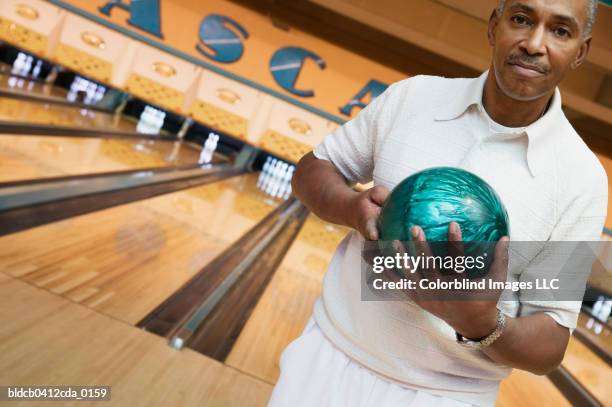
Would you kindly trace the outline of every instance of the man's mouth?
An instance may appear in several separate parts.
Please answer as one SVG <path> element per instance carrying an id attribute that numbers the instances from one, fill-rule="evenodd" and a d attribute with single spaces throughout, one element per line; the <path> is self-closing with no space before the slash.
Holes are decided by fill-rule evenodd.
<path id="1" fill-rule="evenodd" d="M 514 62 L 509 62 L 509 64 L 512 68 L 512 70 L 522 76 L 530 77 L 531 78 L 543 76 L 545 74 L 545 70 L 540 67 L 533 65 L 528 64 L 518 61 Z"/>

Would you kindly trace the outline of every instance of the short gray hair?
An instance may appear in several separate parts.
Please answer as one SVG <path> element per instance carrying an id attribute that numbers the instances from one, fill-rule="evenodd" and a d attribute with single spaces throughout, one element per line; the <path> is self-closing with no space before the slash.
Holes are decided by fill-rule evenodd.
<path id="1" fill-rule="evenodd" d="M 597 17 L 598 4 L 598 0 L 589 0 L 588 3 L 587 17 L 587 21 L 583 35 L 585 37 L 591 34 L 594 25 Z M 497 15 L 500 17 L 503 13 L 506 1 L 507 0 L 499 0 L 497 10 Z"/>

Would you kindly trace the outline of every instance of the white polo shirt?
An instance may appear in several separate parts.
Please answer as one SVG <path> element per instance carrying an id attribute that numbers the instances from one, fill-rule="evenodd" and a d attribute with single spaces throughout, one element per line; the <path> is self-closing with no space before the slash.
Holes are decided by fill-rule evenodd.
<path id="1" fill-rule="evenodd" d="M 429 167 L 448 166 L 461 168 L 476 174 L 488 182 L 500 196 L 508 211 L 512 241 L 558 241 L 599 240 L 606 215 L 608 186 L 606 173 L 596 157 L 573 129 L 562 111 L 560 92 L 556 90 L 551 104 L 543 117 L 523 129 L 508 129 L 491 122 L 482 104 L 482 95 L 488 72 L 475 79 L 451 79 L 429 76 L 417 76 L 395 83 L 351 120 L 328 136 L 313 152 L 317 158 L 328 160 L 351 182 L 373 182 L 391 189 L 409 175 Z M 322 294 L 315 306 L 315 319 L 327 338 L 358 362 L 390 380 L 408 387 L 479 405 L 494 405 L 500 380 L 509 374 L 510 368 L 494 362 L 480 351 L 462 347 L 456 343 L 453 329 L 442 320 L 407 302 L 361 301 L 360 271 L 362 237 L 354 231 L 339 246 L 326 274 Z M 545 312 L 563 326 L 575 328 L 581 302 L 529 302 L 518 299 L 514 302 L 499 302 L 498 307 L 511 317 Z M 521 268 L 520 272 L 529 273 L 531 265 L 548 261 L 545 253 L 535 253 Z"/>

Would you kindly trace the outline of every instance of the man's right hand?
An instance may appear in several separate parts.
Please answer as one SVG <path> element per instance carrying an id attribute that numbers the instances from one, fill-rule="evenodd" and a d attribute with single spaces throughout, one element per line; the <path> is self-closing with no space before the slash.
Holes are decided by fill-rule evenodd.
<path id="1" fill-rule="evenodd" d="M 389 194 L 388 188 L 377 186 L 362 192 L 357 192 L 347 184 L 347 181 L 329 160 L 317 159 L 311 151 L 303 157 L 298 164 L 292 183 L 294 195 L 319 217 L 328 222 L 345 225 L 358 231 L 368 240 L 378 240 L 377 220 L 382 206 Z"/>
<path id="2" fill-rule="evenodd" d="M 347 222 L 349 226 L 356 230 L 367 240 L 378 240 L 379 236 L 377 226 L 377 220 L 383 205 L 389 194 L 389 190 L 382 186 L 375 186 L 367 190 L 353 196 L 347 203 Z"/>

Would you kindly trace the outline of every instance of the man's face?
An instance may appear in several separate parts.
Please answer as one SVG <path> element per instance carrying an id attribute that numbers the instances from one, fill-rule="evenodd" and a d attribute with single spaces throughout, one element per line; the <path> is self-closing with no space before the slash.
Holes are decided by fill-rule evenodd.
<path id="1" fill-rule="evenodd" d="M 588 50 L 589 41 L 585 41 L 584 34 L 587 18 L 587 0 L 507 0 L 502 17 L 492 16 L 490 23 L 489 40 L 493 48 L 493 67 L 498 85 L 507 96 L 513 99 L 526 101 L 536 99 L 550 93 L 564 77 L 569 68 L 574 69 L 582 62 Z"/>

